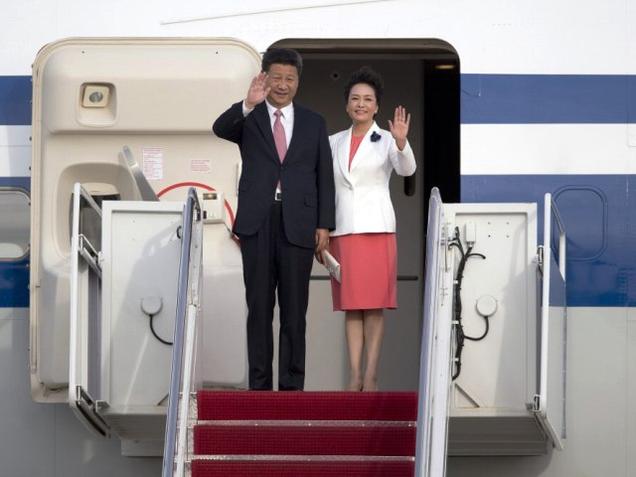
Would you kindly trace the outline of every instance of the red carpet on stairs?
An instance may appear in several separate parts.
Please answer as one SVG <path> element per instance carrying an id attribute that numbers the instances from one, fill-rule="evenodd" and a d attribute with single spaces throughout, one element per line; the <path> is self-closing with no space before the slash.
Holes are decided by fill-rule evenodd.
<path id="1" fill-rule="evenodd" d="M 417 394 L 410 392 L 378 392 L 372 393 L 350 392 L 273 392 L 269 391 L 215 392 L 204 391 L 197 394 L 198 420 L 368 420 L 391 421 L 417 421 Z"/>
<path id="2" fill-rule="evenodd" d="M 197 395 L 198 424 L 194 425 L 191 461 L 192 477 L 293 477 L 368 477 L 372 476 L 393 477 L 412 476 L 414 472 L 417 408 L 417 395 L 413 393 L 290 392 L 216 391 L 200 391 Z"/>
<path id="3" fill-rule="evenodd" d="M 192 462 L 192 476 L 219 477 L 414 477 L 414 467 L 412 462 L 270 462 L 217 462 L 200 460 Z"/>
<path id="4" fill-rule="evenodd" d="M 217 426 L 197 425 L 194 432 L 195 454 L 204 455 L 305 455 L 412 456 L 415 446 L 415 427 L 374 427 L 318 426 Z"/>

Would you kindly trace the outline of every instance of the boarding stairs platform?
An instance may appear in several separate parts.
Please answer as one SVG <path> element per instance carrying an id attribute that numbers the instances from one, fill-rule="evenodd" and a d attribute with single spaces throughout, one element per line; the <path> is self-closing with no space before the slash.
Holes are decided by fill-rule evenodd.
<path id="1" fill-rule="evenodd" d="M 163 477 L 239 477 L 246 476 L 307 477 L 320 476 L 361 477 L 376 476 L 409 477 L 415 475 L 418 408 L 418 394 L 414 392 L 324 392 L 218 391 L 205 389 L 197 371 L 201 362 L 197 336 L 200 309 L 198 285 L 200 276 L 201 236 L 199 205 L 193 191 L 189 196 L 185 214 L 173 357 L 165 440 Z"/>
<path id="2" fill-rule="evenodd" d="M 410 477 L 414 475 L 417 408 L 417 394 L 409 392 L 375 392 L 371 393 L 329 392 L 202 391 L 197 392 L 196 403 L 191 412 L 197 418 L 191 419 L 187 460 L 192 477 L 302 476 L 306 477 L 323 476 L 361 477 L 376 476 Z"/>
<path id="3" fill-rule="evenodd" d="M 546 197 L 544 237 L 551 237 L 539 252 L 536 247 L 536 204 L 504 204 L 492 213 L 493 205 L 471 204 L 442 204 L 438 191 L 434 190 L 429 205 L 425 290 L 418 392 L 275 392 L 208 390 L 201 373 L 204 361 L 199 340 L 201 297 L 202 213 L 195 190 L 190 190 L 184 211 L 172 363 L 164 444 L 163 477 L 333 476 L 344 477 L 388 476 L 445 477 L 448 451 L 458 455 L 541 455 L 549 445 L 562 450 L 564 406 L 563 391 L 564 282 L 565 236 L 549 193 Z M 473 221 L 479 221 L 479 230 L 487 229 L 493 214 L 504 214 L 508 221 L 515 219 L 527 237 L 525 248 L 509 246 L 522 255 L 523 283 L 532 299 L 523 301 L 535 305 L 538 292 L 542 294 L 540 317 L 534 308 L 525 311 L 534 330 L 541 323 L 540 332 L 529 341 L 523 325 L 521 335 L 528 350 L 537 351 L 536 367 L 523 376 L 530 390 L 540 383 L 532 397 L 521 392 L 513 404 L 519 409 L 481 406 L 454 408 L 459 398 L 450 370 L 457 363 L 453 313 L 456 302 L 450 298 L 454 280 L 454 259 L 450 230 L 464 230 L 469 238 Z M 469 365 L 482 363 L 476 356 L 471 360 L 466 359 L 461 379 L 482 376 L 479 366 L 469 373 Z M 547 382 L 553 383 L 552 401 L 547 399 Z M 550 250 L 554 239 L 559 246 L 557 253 Z M 557 225 L 555 234 L 550 230 L 553 222 Z M 489 248 L 487 256 L 497 256 Z"/>

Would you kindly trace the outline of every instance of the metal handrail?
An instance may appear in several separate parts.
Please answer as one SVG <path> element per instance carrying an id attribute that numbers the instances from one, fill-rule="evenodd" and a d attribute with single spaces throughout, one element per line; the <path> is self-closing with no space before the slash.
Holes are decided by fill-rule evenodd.
<path id="1" fill-rule="evenodd" d="M 421 347 L 415 473 L 416 477 L 443 477 L 446 472 L 446 462 L 448 427 L 449 395 L 451 387 L 452 347 L 452 301 L 448 292 L 453 289 L 452 259 L 449 255 L 449 237 L 443 203 L 438 188 L 432 188 L 429 204 L 426 249 L 425 287 Z"/>
<path id="2" fill-rule="evenodd" d="M 544 197 L 544 228 L 543 232 L 544 252 L 542 269 L 543 279 L 541 294 L 541 305 L 542 303 L 540 334 L 540 372 L 539 389 L 535 399 L 539 399 L 536 411 L 548 421 L 548 412 L 547 395 L 549 376 L 548 362 L 550 353 L 548 344 L 549 336 L 550 322 L 558 317 L 544 311 L 551 307 L 551 286 L 545 286 L 545 282 L 553 279 L 551 271 L 552 259 L 554 259 L 564 287 L 563 291 L 562 340 L 562 365 L 560 371 L 562 387 L 562 429 L 555 429 L 550 425 L 549 435 L 556 449 L 563 450 L 563 445 L 556 433 L 560 431 L 560 437 L 565 438 L 566 434 L 567 354 L 567 294 L 565 289 L 566 283 L 566 257 L 567 237 L 565 227 L 559 211 L 550 193 L 546 193 Z M 558 255 L 554 253 L 552 245 L 553 230 L 552 223 L 553 218 L 558 236 Z"/>
<path id="3" fill-rule="evenodd" d="M 174 334 L 168 409 L 167 413 L 165 433 L 162 473 L 162 477 L 172 477 L 174 470 L 175 453 L 177 442 L 177 425 L 179 414 L 180 389 L 183 378 L 183 354 L 186 335 L 185 331 L 189 300 L 191 247 L 193 223 L 201 220 L 201 209 L 195 188 L 189 188 L 186 201 L 182 227 L 182 243 L 179 269 L 178 288 Z"/>
<path id="4" fill-rule="evenodd" d="M 555 201 L 553 199 L 551 194 L 545 194 L 549 197 L 550 207 L 550 211 L 554 219 L 558 229 L 559 239 L 559 243 L 558 256 L 555 258 L 559 266 L 559 270 L 563 279 L 566 280 L 566 250 L 567 244 L 565 226 L 559 210 L 556 205 Z"/>

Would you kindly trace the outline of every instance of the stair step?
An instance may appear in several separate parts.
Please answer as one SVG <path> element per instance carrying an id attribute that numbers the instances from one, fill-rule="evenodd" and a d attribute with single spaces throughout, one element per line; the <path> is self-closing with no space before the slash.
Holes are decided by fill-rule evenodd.
<path id="1" fill-rule="evenodd" d="M 222 462 L 203 460 L 193 460 L 191 464 L 191 477 L 300 477 L 412 477 L 414 473 L 414 461 L 394 462 L 364 462 L 336 461 L 324 462 L 280 461 L 256 462 L 251 461 L 235 462 Z"/>
<path id="2" fill-rule="evenodd" d="M 376 420 L 372 421 L 352 420 L 281 420 L 275 419 L 271 420 L 199 420 L 189 426 L 192 429 L 195 425 L 210 426 L 271 426 L 276 427 L 280 426 L 301 427 L 335 427 L 339 426 L 350 427 L 379 427 L 383 426 L 406 427 L 412 427 L 416 426 L 416 421 L 394 421 Z"/>
<path id="3" fill-rule="evenodd" d="M 408 426 L 338 426 L 305 427 L 301 426 L 219 426 L 197 425 L 194 428 L 194 454 L 201 455 L 337 455 L 360 456 L 413 456 L 415 451 L 416 428 Z"/>
<path id="4" fill-rule="evenodd" d="M 198 391 L 198 419 L 203 420 L 336 420 L 393 421 L 415 421 L 417 417 L 417 393 L 409 392 L 282 392 L 260 391 L 204 391 Z"/>

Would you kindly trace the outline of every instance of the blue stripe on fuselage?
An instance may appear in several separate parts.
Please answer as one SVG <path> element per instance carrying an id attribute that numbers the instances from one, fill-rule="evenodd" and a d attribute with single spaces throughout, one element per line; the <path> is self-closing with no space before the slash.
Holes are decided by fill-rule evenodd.
<path id="1" fill-rule="evenodd" d="M 31 107 L 32 85 L 30 76 L 0 76 L 0 125 L 31 125 Z"/>
<path id="2" fill-rule="evenodd" d="M 461 123 L 466 124 L 487 124 L 590 123 L 627 123 L 636 122 L 636 75 L 551 75 L 461 74 Z M 31 125 L 31 76 L 0 76 L 0 125 Z"/>
<path id="3" fill-rule="evenodd" d="M 569 306 L 608 306 L 613 307 L 636 306 L 636 216 L 633 212 L 636 208 L 636 198 L 628 192 L 636 186 L 636 175 L 468 175 L 461 178 L 462 202 L 537 202 L 539 206 L 539 224 L 541 224 L 543 196 L 547 192 L 551 192 L 560 211 L 568 234 L 567 292 Z M 27 261 L 0 264 L 0 307 L 28 306 L 28 274 Z M 28 189 L 28 178 L 0 179 L 0 184 Z M 540 237 L 543 228 L 538 226 Z"/>
<path id="4" fill-rule="evenodd" d="M 462 74 L 461 79 L 461 123 L 466 124 L 539 124 L 544 123 L 575 124 L 590 123 L 619 124 L 636 122 L 636 75 L 536 75 Z"/>
<path id="5" fill-rule="evenodd" d="M 636 175 L 466 175 L 461 178 L 461 202 L 537 202 L 539 206 L 539 224 L 542 224 L 543 210 L 543 197 L 546 192 L 551 192 L 564 220 L 567 235 L 568 258 L 567 265 L 567 298 L 569 306 L 606 306 L 613 307 L 636 306 L 636 198 L 630 192 L 636 185 Z M 539 225 L 539 236 L 542 240 L 542 225 Z"/>

